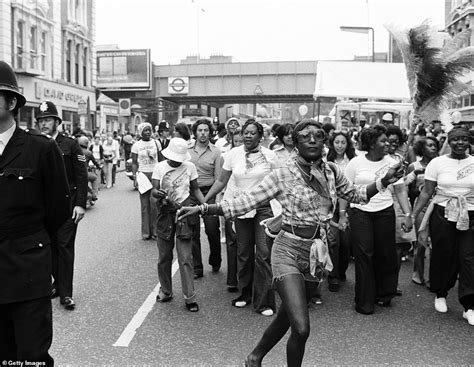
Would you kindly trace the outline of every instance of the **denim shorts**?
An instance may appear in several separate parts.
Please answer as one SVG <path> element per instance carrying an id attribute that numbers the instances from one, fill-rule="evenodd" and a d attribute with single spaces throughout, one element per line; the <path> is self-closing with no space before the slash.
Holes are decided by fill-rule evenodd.
<path id="1" fill-rule="evenodd" d="M 310 250 L 313 240 L 307 240 L 300 238 L 296 238 L 290 234 L 282 230 L 279 233 L 275 239 L 272 249 L 271 261 L 273 277 L 273 284 L 276 280 L 280 280 L 287 275 L 294 274 L 302 275 L 305 281 L 315 282 L 319 282 L 321 281 L 310 273 Z"/>

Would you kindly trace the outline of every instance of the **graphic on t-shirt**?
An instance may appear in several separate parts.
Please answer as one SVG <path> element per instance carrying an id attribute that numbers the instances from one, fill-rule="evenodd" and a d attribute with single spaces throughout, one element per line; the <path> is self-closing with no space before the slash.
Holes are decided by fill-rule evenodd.
<path id="1" fill-rule="evenodd" d="M 378 169 L 375 173 L 375 180 L 379 179 L 380 178 L 384 177 L 388 170 L 389 170 L 390 166 L 387 164 Z"/>
<path id="2" fill-rule="evenodd" d="M 458 171 L 457 174 L 456 178 L 458 181 L 463 179 L 467 177 L 471 174 L 474 173 L 474 163 L 472 163 Z"/>
<path id="3" fill-rule="evenodd" d="M 184 170 L 175 177 L 172 176 L 177 172 L 174 170 L 167 172 L 163 177 L 161 184 L 161 188 L 167 192 L 169 199 L 177 203 L 181 203 L 185 198 L 183 195 L 183 190 L 189 186 L 190 178 L 188 174 L 187 170 Z"/>
<path id="4" fill-rule="evenodd" d="M 268 163 L 263 153 L 259 152 L 257 153 L 247 153 L 245 154 L 246 162 L 246 169 L 249 170 L 255 167 Z"/>
<path id="5" fill-rule="evenodd" d="M 144 146 L 146 147 L 140 147 L 138 151 L 138 157 L 137 157 L 139 165 L 145 165 L 143 166 L 153 165 L 158 162 L 156 148 L 148 146 Z"/>

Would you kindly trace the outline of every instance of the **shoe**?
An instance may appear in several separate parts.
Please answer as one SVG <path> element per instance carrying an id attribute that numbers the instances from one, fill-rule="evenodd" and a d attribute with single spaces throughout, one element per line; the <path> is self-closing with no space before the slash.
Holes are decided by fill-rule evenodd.
<path id="1" fill-rule="evenodd" d="M 232 301 L 232 305 L 239 308 L 242 308 L 246 306 L 250 303 L 250 301 L 245 299 L 243 296 L 240 296 L 233 300 Z"/>
<path id="2" fill-rule="evenodd" d="M 375 302 L 378 306 L 385 307 L 390 307 L 391 305 L 391 300 L 385 301 L 383 301 L 379 300 Z"/>
<path id="3" fill-rule="evenodd" d="M 170 301 L 174 298 L 173 297 L 172 295 L 166 295 L 162 297 L 159 295 L 157 295 L 156 298 L 156 302 L 161 303 L 165 303 Z"/>
<path id="4" fill-rule="evenodd" d="M 365 311 L 361 309 L 357 304 L 355 307 L 355 311 L 361 314 L 366 315 L 370 315 L 374 313 L 373 309 L 372 311 Z"/>
<path id="5" fill-rule="evenodd" d="M 193 312 L 197 312 L 199 311 L 199 307 L 197 303 L 193 302 L 193 303 L 186 304 L 186 307 L 188 311 Z"/>
<path id="6" fill-rule="evenodd" d="M 152 235 L 151 238 L 151 239 L 156 240 L 157 240 L 157 236 L 156 235 Z"/>
<path id="7" fill-rule="evenodd" d="M 64 306 L 66 310 L 74 310 L 76 305 L 72 297 L 61 297 L 60 302 L 60 304 Z"/>
<path id="8" fill-rule="evenodd" d="M 146 241 L 151 239 L 153 237 L 149 236 L 142 236 L 142 240 Z"/>
<path id="9" fill-rule="evenodd" d="M 401 290 L 397 288 L 395 294 L 397 296 L 402 296 L 403 294 L 402 290 Z"/>
<path id="10" fill-rule="evenodd" d="M 274 311 L 271 309 L 266 309 L 260 312 L 260 314 L 264 316 L 272 316 L 274 315 Z"/>
<path id="11" fill-rule="evenodd" d="M 424 285 L 424 281 L 420 279 L 419 275 L 416 273 L 414 273 L 412 277 L 412 282 L 415 284 L 420 285 Z"/>
<path id="12" fill-rule="evenodd" d="M 219 266 L 212 266 L 212 272 L 215 273 L 219 272 L 220 268 L 220 264 Z"/>
<path id="13" fill-rule="evenodd" d="M 437 311 L 441 313 L 446 313 L 448 309 L 445 297 L 439 297 L 441 298 L 436 297 L 435 299 L 435 303 L 434 303 L 436 311 Z"/>
<path id="14" fill-rule="evenodd" d="M 198 279 L 203 277 L 203 273 L 195 273 L 194 275 L 194 279 Z"/>
<path id="15" fill-rule="evenodd" d="M 236 286 L 228 286 L 227 288 L 228 292 L 233 293 L 235 293 L 239 291 L 239 288 Z"/>
<path id="16" fill-rule="evenodd" d="M 467 320 L 469 324 L 474 326 L 474 310 L 472 309 L 468 309 L 468 310 L 463 312 L 463 318 Z"/>
<path id="17" fill-rule="evenodd" d="M 51 300 L 52 299 L 59 297 L 59 294 L 56 288 L 54 286 L 51 291 L 50 298 L 51 296 Z"/>
<path id="18" fill-rule="evenodd" d="M 340 287 L 339 280 L 337 279 L 333 279 L 329 281 L 328 286 L 329 291 L 334 292 L 338 292 Z"/>
<path id="19" fill-rule="evenodd" d="M 402 256 L 401 258 L 401 262 L 406 262 L 408 260 L 407 256 Z"/>
<path id="20" fill-rule="evenodd" d="M 311 297 L 311 302 L 317 305 L 321 305 L 323 302 L 322 297 L 320 296 L 316 296 L 312 298 Z"/>

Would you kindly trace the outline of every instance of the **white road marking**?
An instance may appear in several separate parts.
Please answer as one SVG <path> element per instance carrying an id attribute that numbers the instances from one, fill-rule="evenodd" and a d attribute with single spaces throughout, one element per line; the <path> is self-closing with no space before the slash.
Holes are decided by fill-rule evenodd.
<path id="1" fill-rule="evenodd" d="M 142 324 L 153 307 L 156 302 L 156 297 L 158 294 L 160 286 L 160 283 L 158 282 L 154 289 L 148 296 L 144 302 L 133 317 L 113 346 L 118 347 L 128 347 L 130 343 L 134 337 L 138 329 Z M 179 267 L 177 259 L 172 266 L 172 276 L 173 278 Z"/>

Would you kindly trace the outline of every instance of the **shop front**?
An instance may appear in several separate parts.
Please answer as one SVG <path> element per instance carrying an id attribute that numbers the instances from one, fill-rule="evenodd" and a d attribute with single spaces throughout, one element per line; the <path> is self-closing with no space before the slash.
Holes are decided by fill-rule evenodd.
<path id="1" fill-rule="evenodd" d="M 62 117 L 63 121 L 61 128 L 65 131 L 72 133 L 77 126 L 84 130 L 92 131 L 95 125 L 96 117 L 95 113 L 96 109 L 95 90 L 92 88 L 76 87 L 68 84 L 54 82 L 24 75 L 18 75 L 18 81 L 23 90 L 23 93 L 27 101 L 26 105 L 20 110 L 19 119 L 19 125 L 23 128 L 35 128 L 35 110 L 42 101 L 48 100 L 54 103 L 57 107 L 59 115 Z"/>

